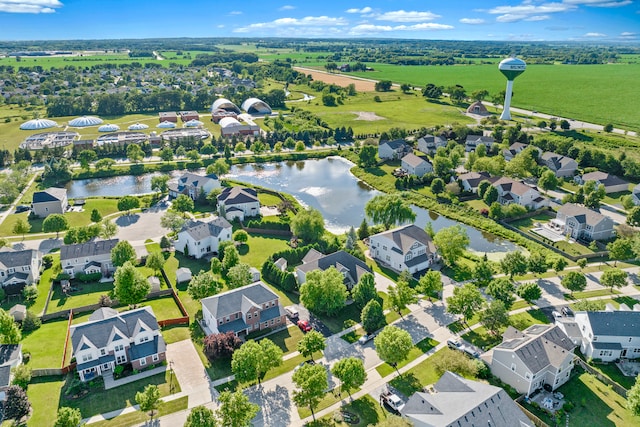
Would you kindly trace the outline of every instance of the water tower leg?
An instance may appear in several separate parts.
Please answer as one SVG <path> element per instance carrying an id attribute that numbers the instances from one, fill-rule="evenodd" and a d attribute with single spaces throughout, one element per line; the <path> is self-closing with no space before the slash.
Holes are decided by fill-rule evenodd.
<path id="1" fill-rule="evenodd" d="M 507 84 L 506 88 L 505 99 L 503 109 L 503 111 L 500 117 L 501 120 L 511 120 L 510 109 L 510 105 L 511 101 L 513 84 L 513 80 L 507 80 Z"/>

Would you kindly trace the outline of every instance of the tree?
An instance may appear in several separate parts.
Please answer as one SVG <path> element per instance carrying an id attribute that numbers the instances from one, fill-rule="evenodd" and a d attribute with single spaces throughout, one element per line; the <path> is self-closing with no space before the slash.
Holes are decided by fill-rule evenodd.
<path id="1" fill-rule="evenodd" d="M 76 427 L 81 423 L 82 417 L 80 410 L 78 409 L 67 407 L 60 407 L 57 413 L 57 417 L 54 423 L 54 427 Z"/>
<path id="2" fill-rule="evenodd" d="M 435 176 L 443 177 L 449 174 L 451 170 L 454 166 L 452 161 L 447 157 L 439 156 L 433 157 L 433 168 Z"/>
<path id="3" fill-rule="evenodd" d="M 117 233 L 117 225 L 110 220 L 108 219 L 104 219 L 101 224 L 100 229 L 99 236 L 104 239 L 109 240 L 107 239 L 112 239 Z"/>
<path id="4" fill-rule="evenodd" d="M 160 219 L 160 223 L 162 227 L 170 230 L 174 233 L 179 232 L 185 224 L 185 219 L 179 214 L 175 212 L 171 211 L 167 211 Z"/>
<path id="5" fill-rule="evenodd" d="M 306 242 L 307 243 L 317 242 L 323 235 L 325 231 L 324 225 L 324 221 L 320 212 L 317 209 L 311 208 L 300 210 L 291 221 L 290 225 L 292 233 Z"/>
<path id="6" fill-rule="evenodd" d="M 547 169 L 543 172 L 538 181 L 538 185 L 544 190 L 553 190 L 557 188 L 559 183 L 558 184 L 558 179 L 553 171 Z"/>
<path id="7" fill-rule="evenodd" d="M 375 223 L 381 223 L 388 229 L 395 224 L 401 224 L 415 220 L 415 214 L 408 203 L 401 198 L 399 194 L 396 193 L 392 194 L 381 194 L 376 196 L 369 200 L 365 206 L 365 214 Z"/>
<path id="8" fill-rule="evenodd" d="M 33 304 L 37 298 L 38 294 L 38 290 L 36 285 L 32 283 L 32 285 L 25 286 L 22 291 L 22 295 L 23 297 L 27 303 L 29 305 Z"/>
<path id="9" fill-rule="evenodd" d="M 204 406 L 200 405 L 192 408 L 183 427 L 218 427 L 219 425 L 217 420 L 213 411 L 209 409 Z"/>
<path id="10" fill-rule="evenodd" d="M 498 200 L 499 193 L 498 192 L 497 188 L 493 186 L 489 186 L 486 190 L 484 194 L 483 199 L 486 204 L 490 206 L 490 205 Z"/>
<path id="11" fill-rule="evenodd" d="M 546 257 L 544 253 L 536 251 L 537 252 L 532 252 L 528 260 L 528 270 L 533 273 L 537 274 L 541 274 L 546 272 L 548 268 L 548 265 Z"/>
<path id="12" fill-rule="evenodd" d="M 640 226 L 640 206 L 634 206 L 628 213 L 626 221 L 628 225 L 637 227 Z"/>
<path id="13" fill-rule="evenodd" d="M 383 310 L 382 305 L 378 301 L 374 299 L 369 301 L 361 311 L 361 323 L 363 327 L 367 334 L 373 333 L 382 327 L 386 325 L 386 319 Z"/>
<path id="14" fill-rule="evenodd" d="M 90 163 L 94 162 L 97 158 L 97 155 L 95 151 L 91 150 L 83 150 L 78 156 L 81 168 L 88 171 L 90 168 Z"/>
<path id="15" fill-rule="evenodd" d="M 20 235 L 22 235 L 23 241 L 25 237 L 25 236 L 31 229 L 31 224 L 21 218 L 18 218 L 14 225 L 12 230 L 13 234 Z"/>
<path id="16" fill-rule="evenodd" d="M 217 411 L 217 414 L 220 420 L 220 424 L 225 427 L 248 427 L 252 425 L 251 421 L 257 414 L 260 408 L 257 404 L 251 403 L 246 395 L 240 389 L 235 392 L 225 391 L 220 394 L 218 398 L 220 405 Z"/>
<path id="17" fill-rule="evenodd" d="M 217 293 L 222 289 L 222 284 L 217 281 L 213 273 L 206 271 L 201 271 L 191 279 L 187 288 L 187 292 L 193 299 L 197 301 Z"/>
<path id="18" fill-rule="evenodd" d="M 574 291 L 583 291 L 586 287 L 587 283 L 585 275 L 581 272 L 574 271 L 570 271 L 562 278 L 561 282 L 562 286 L 570 290 L 572 295 Z"/>
<path id="19" fill-rule="evenodd" d="M 138 198 L 134 196 L 124 196 L 118 200 L 117 207 L 119 211 L 125 211 L 128 216 L 131 210 L 139 208 L 140 202 Z"/>
<path id="20" fill-rule="evenodd" d="M 372 167 L 376 165 L 377 161 L 376 157 L 377 153 L 376 147 L 369 145 L 364 145 L 360 150 L 359 155 L 358 153 L 359 164 L 361 167 L 366 168 Z"/>
<path id="21" fill-rule="evenodd" d="M 341 390 L 346 390 L 351 397 L 350 390 L 356 389 L 362 386 L 367 379 L 367 375 L 364 366 L 363 360 L 356 357 L 349 357 L 347 358 L 341 359 L 335 364 L 331 370 L 332 374 L 341 381 Z"/>
<path id="22" fill-rule="evenodd" d="M 227 270 L 227 283 L 228 287 L 232 289 L 237 288 L 248 285 L 253 282 L 251 270 L 249 265 L 245 263 L 239 263 Z"/>
<path id="23" fill-rule="evenodd" d="M 135 398 L 136 403 L 138 404 L 142 412 L 147 412 L 150 417 L 150 420 L 153 420 L 153 416 L 155 415 L 155 411 L 159 408 L 162 402 L 160 398 L 160 393 L 159 388 L 155 385 L 152 384 L 145 387 L 144 391 L 136 393 Z"/>
<path id="24" fill-rule="evenodd" d="M 587 259 L 585 258 L 581 258 L 576 261 L 577 264 L 581 270 L 585 268 L 587 264 Z"/>
<path id="25" fill-rule="evenodd" d="M 135 263 L 136 259 L 136 254 L 135 250 L 129 242 L 125 240 L 121 240 L 111 249 L 111 259 L 114 266 L 118 267 L 122 266 L 127 262 Z"/>
<path id="26" fill-rule="evenodd" d="M 19 423 L 21 419 L 29 414 L 31 406 L 26 393 L 22 388 L 16 385 L 10 385 L 5 392 L 6 399 L 4 405 L 4 419 L 12 419 Z"/>
<path id="27" fill-rule="evenodd" d="M 258 343 L 252 340 L 246 342 L 238 349 L 233 354 L 231 367 L 237 381 L 241 383 L 252 381 L 257 379 L 259 384 L 262 378 L 269 370 L 282 364 L 283 351 L 269 339 L 265 338 Z"/>
<path id="28" fill-rule="evenodd" d="M 126 149 L 127 158 L 129 159 L 136 164 L 144 158 L 144 153 L 140 146 L 136 144 L 130 144 Z"/>
<path id="29" fill-rule="evenodd" d="M 110 169 L 114 166 L 116 162 L 114 159 L 108 158 L 104 158 L 99 160 L 95 163 L 95 168 L 98 170 L 105 169 L 109 170 Z"/>
<path id="30" fill-rule="evenodd" d="M 219 176 L 224 175 L 228 173 L 230 169 L 229 164 L 224 159 L 220 158 L 219 158 L 212 164 L 207 168 L 207 173 L 209 174 L 213 173 Z"/>
<path id="31" fill-rule="evenodd" d="M 318 331 L 312 330 L 303 336 L 303 337 L 297 344 L 297 350 L 303 357 L 313 359 L 313 353 L 324 351 L 326 344 L 326 340 L 324 336 Z"/>
<path id="32" fill-rule="evenodd" d="M 344 284 L 344 277 L 335 267 L 331 267 L 326 270 L 313 270 L 306 275 L 306 281 L 300 287 L 300 300 L 310 311 L 321 314 L 333 315 L 339 311 L 345 304 L 347 296 L 347 290 Z"/>
<path id="33" fill-rule="evenodd" d="M 499 278 L 494 280 L 487 286 L 487 294 L 498 300 L 503 301 L 504 307 L 508 310 L 512 306 L 515 300 L 514 294 L 515 290 L 515 287 L 512 281 L 506 278 Z"/>
<path id="34" fill-rule="evenodd" d="M 211 260 L 210 266 L 210 270 L 213 274 L 217 275 L 221 274 L 223 270 L 222 263 L 219 258 L 215 257 L 214 256 Z"/>
<path id="35" fill-rule="evenodd" d="M 424 295 L 428 296 L 430 301 L 433 294 L 439 292 L 443 289 L 443 285 L 440 271 L 429 271 L 421 277 L 418 282 L 417 290 Z"/>
<path id="36" fill-rule="evenodd" d="M 490 264 L 488 260 L 483 259 L 476 264 L 473 271 L 473 278 L 478 286 L 483 287 L 487 286 L 493 278 L 494 271 Z"/>
<path id="37" fill-rule="evenodd" d="M 91 215 L 90 218 L 92 222 L 97 223 L 101 221 L 102 220 L 102 216 L 98 209 L 94 209 L 91 211 Z"/>
<path id="38" fill-rule="evenodd" d="M 44 220 L 42 224 L 42 228 L 43 232 L 47 233 L 52 232 L 56 232 L 56 238 L 60 237 L 58 232 L 66 230 L 70 227 L 67 218 L 62 214 L 52 214 L 47 216 Z"/>
<path id="39" fill-rule="evenodd" d="M 527 302 L 531 304 L 535 301 L 541 298 L 542 294 L 542 290 L 538 284 L 534 282 L 529 282 L 520 285 L 517 289 L 517 294 Z"/>
<path id="40" fill-rule="evenodd" d="M 170 146 L 166 146 L 160 150 L 160 151 L 159 155 L 162 160 L 166 162 L 173 160 L 174 155 L 173 151 Z"/>
<path id="41" fill-rule="evenodd" d="M 194 149 L 193 150 L 189 150 L 186 154 L 187 159 L 192 160 L 190 161 L 197 162 L 199 159 L 200 161 L 200 155 L 198 151 Z"/>
<path id="42" fill-rule="evenodd" d="M 437 232 L 432 240 L 440 252 L 443 259 L 447 265 L 452 266 L 456 263 L 457 259 L 461 256 L 468 245 L 469 245 L 470 241 L 466 231 L 461 225 L 457 225 L 445 228 L 444 228 Z"/>
<path id="43" fill-rule="evenodd" d="M 151 187 L 152 191 L 159 193 L 164 194 L 168 192 L 168 187 L 169 175 L 159 175 L 151 177 Z"/>
<path id="44" fill-rule="evenodd" d="M 165 259 L 161 251 L 152 251 L 147 257 L 145 266 L 153 270 L 158 276 L 165 263 Z"/>
<path id="45" fill-rule="evenodd" d="M 399 280 L 396 286 L 388 286 L 388 299 L 390 308 L 402 316 L 402 311 L 410 304 L 417 302 L 416 291 L 409 286 L 408 282 Z"/>
<path id="46" fill-rule="evenodd" d="M 515 275 L 521 275 L 527 273 L 528 264 L 527 260 L 523 254 L 517 251 L 507 253 L 505 257 L 500 261 L 500 267 L 504 274 L 508 274 L 511 279 Z"/>
<path id="47" fill-rule="evenodd" d="M 365 218 L 364 220 L 364 217 L 359 228 L 358 229 L 358 238 L 361 240 L 366 239 L 364 238 L 369 237 L 369 228 Z"/>
<path id="48" fill-rule="evenodd" d="M 26 365 L 22 364 L 10 369 L 13 375 L 12 384 L 17 385 L 26 390 L 28 385 L 31 380 L 32 376 L 32 369 Z"/>
<path id="49" fill-rule="evenodd" d="M 480 321 L 493 335 L 497 335 L 500 329 L 509 325 L 509 315 L 507 309 L 502 301 L 496 299 L 489 304 L 486 308 L 479 313 Z"/>
<path id="50" fill-rule="evenodd" d="M 315 422 L 315 414 L 314 410 L 320 400 L 326 393 L 328 386 L 327 372 L 323 364 L 305 364 L 293 374 L 292 379 L 297 388 L 293 392 L 293 400 L 298 407 L 308 406 L 311 411 Z"/>
<path id="51" fill-rule="evenodd" d="M 613 266 L 617 266 L 617 260 L 623 260 L 630 259 L 634 257 L 633 243 L 630 238 L 617 238 L 616 240 L 606 245 L 606 247 L 609 252 L 609 259 L 615 259 L 616 261 Z"/>
<path id="52" fill-rule="evenodd" d="M 459 85 L 455 85 L 447 88 L 446 91 L 449 95 L 450 100 L 455 104 L 458 104 L 462 102 L 467 97 L 466 92 L 463 87 Z"/>
<path id="53" fill-rule="evenodd" d="M 218 359 L 226 359 L 231 358 L 235 350 L 239 348 L 243 342 L 232 330 L 225 333 L 212 334 L 205 337 L 203 341 L 203 347 L 205 355 L 211 360 Z"/>
<path id="54" fill-rule="evenodd" d="M 453 296 L 447 298 L 447 310 L 449 313 L 462 315 L 464 323 L 468 325 L 468 321 L 482 306 L 484 300 L 479 290 L 471 283 L 467 283 L 461 287 L 455 287 L 453 291 Z"/>
<path id="55" fill-rule="evenodd" d="M 240 257 L 238 252 L 235 246 L 229 245 L 224 248 L 222 261 L 223 271 L 227 272 L 233 267 L 240 263 Z"/>
<path id="56" fill-rule="evenodd" d="M 603 128 L 604 131 L 608 133 L 612 132 L 614 128 L 612 124 L 611 123 L 607 123 Z"/>
<path id="57" fill-rule="evenodd" d="M 635 384 L 631 387 L 627 393 L 627 408 L 636 416 L 640 416 L 640 374 L 636 378 Z"/>
<path id="58" fill-rule="evenodd" d="M 189 195 L 181 194 L 173 200 L 172 204 L 171 209 L 177 212 L 179 212 L 186 216 L 186 212 L 191 212 L 194 208 L 194 202 Z"/>
<path id="59" fill-rule="evenodd" d="M 440 178 L 434 178 L 432 182 L 430 187 L 432 192 L 436 195 L 440 194 L 441 193 L 445 190 L 445 185 L 444 181 Z"/>
<path id="60" fill-rule="evenodd" d="M 377 291 L 375 285 L 375 279 L 372 273 L 364 273 L 361 277 L 357 284 L 352 288 L 351 295 L 355 303 L 361 310 L 369 301 L 378 299 Z"/>
<path id="61" fill-rule="evenodd" d="M 137 304 L 143 300 L 150 290 L 150 284 L 138 269 L 129 261 L 127 261 L 120 267 L 116 271 L 114 275 L 114 293 L 120 304 L 133 305 Z"/>
<path id="62" fill-rule="evenodd" d="M 376 82 L 374 87 L 375 91 L 382 92 L 390 91 L 392 86 L 392 81 L 386 80 L 381 80 L 383 81 L 378 81 Z"/>
<path id="63" fill-rule="evenodd" d="M 489 180 L 483 180 L 478 184 L 478 188 L 477 192 L 479 197 L 483 198 L 488 188 L 492 186 Z"/>
<path id="64" fill-rule="evenodd" d="M 615 268 L 605 271 L 602 275 L 600 281 L 603 286 L 609 287 L 612 293 L 614 287 L 619 288 L 623 287 L 627 285 L 627 281 L 628 273 L 620 269 Z"/>
<path id="65" fill-rule="evenodd" d="M 240 229 L 234 232 L 232 237 L 234 241 L 239 243 L 242 244 L 246 244 L 248 240 L 249 236 L 247 232 L 244 230 Z"/>
<path id="66" fill-rule="evenodd" d="M 8 313 L 0 308 L 0 344 L 18 344 L 22 338 L 21 332 L 13 317 Z"/>
<path id="67" fill-rule="evenodd" d="M 564 270 L 568 264 L 568 261 L 563 257 L 557 257 L 553 262 L 553 269 L 558 273 Z"/>
<path id="68" fill-rule="evenodd" d="M 436 99 L 442 96 L 443 91 L 442 88 L 431 83 L 429 83 L 423 88 L 422 93 L 423 96 L 429 99 Z"/>
<path id="69" fill-rule="evenodd" d="M 412 339 L 408 332 L 395 326 L 389 325 L 384 328 L 374 339 L 377 354 L 380 358 L 382 360 L 397 370 L 397 364 L 406 359 L 413 345 Z"/>
<path id="70" fill-rule="evenodd" d="M 606 305 L 605 301 L 601 300 L 590 300 L 582 299 L 573 304 L 574 311 L 600 311 L 604 310 Z"/>

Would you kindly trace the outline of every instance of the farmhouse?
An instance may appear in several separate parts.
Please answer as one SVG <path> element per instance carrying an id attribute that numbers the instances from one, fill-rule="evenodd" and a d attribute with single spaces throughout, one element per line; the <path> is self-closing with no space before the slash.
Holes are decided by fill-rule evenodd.
<path id="1" fill-rule="evenodd" d="M 69 274 L 73 279 L 77 273 L 89 274 L 100 273 L 104 276 L 109 276 L 115 269 L 111 260 L 111 251 L 119 241 L 118 239 L 92 241 L 79 244 L 63 245 L 60 249 L 60 261 L 64 273 Z"/>
<path id="2" fill-rule="evenodd" d="M 41 218 L 43 218 L 51 214 L 63 214 L 66 210 L 68 206 L 67 193 L 66 188 L 51 187 L 45 190 L 35 192 L 33 195 L 32 209 L 34 214 Z"/>
<path id="3" fill-rule="evenodd" d="M 130 363 L 133 369 L 138 370 L 142 369 L 149 365 L 160 363 L 165 360 L 166 344 L 160 333 L 160 328 L 157 322 L 156 317 L 151 307 L 147 306 L 133 310 L 120 312 L 110 308 L 102 308 L 93 313 L 86 322 L 71 326 L 70 333 L 73 357 L 77 359 L 77 370 L 82 381 L 87 381 L 114 369 L 116 365 Z"/>
<path id="4" fill-rule="evenodd" d="M 495 141 L 493 137 L 487 136 L 471 135 L 467 135 L 465 143 L 465 151 L 470 152 L 476 150 L 479 145 L 484 145 L 487 150 L 489 150 L 494 142 Z"/>
<path id="5" fill-rule="evenodd" d="M 575 345 L 559 327 L 551 325 L 535 324 L 523 331 L 520 331 L 510 325 L 504 333 L 502 343 L 483 355 L 482 357 L 489 365 L 493 374 L 516 389 L 520 393 L 529 395 L 533 392 L 542 388 L 545 384 L 555 390 L 568 380 L 573 366 L 573 362 Z"/>
<path id="6" fill-rule="evenodd" d="M 622 358 L 635 359 L 640 358 L 640 311 L 602 311 L 576 312 L 574 320 L 582 336 L 580 347 L 582 353 L 588 358 L 599 359 L 606 362 L 612 361 Z"/>
<path id="7" fill-rule="evenodd" d="M 29 249 L 20 251 L 8 250 L 0 251 L 0 285 L 4 288 L 11 286 L 15 286 L 20 289 L 25 285 L 31 284 L 37 281 L 40 277 L 41 253 L 36 250 Z"/>
<path id="8" fill-rule="evenodd" d="M 176 112 L 160 112 L 159 115 L 159 122 L 161 123 L 166 122 L 177 123 L 177 116 Z"/>
<path id="9" fill-rule="evenodd" d="M 411 153 L 404 156 L 401 160 L 401 167 L 407 174 L 416 176 L 421 177 L 428 173 L 433 172 L 433 165 L 428 161 Z"/>
<path id="10" fill-rule="evenodd" d="M 485 180 L 490 182 L 497 180 L 492 178 L 488 172 L 468 172 L 458 176 L 457 179 L 461 184 L 463 191 L 468 192 L 477 193 L 479 183 Z M 451 182 L 455 182 L 455 180 L 452 176 Z"/>
<path id="11" fill-rule="evenodd" d="M 242 336 L 252 332 L 269 328 L 276 328 L 286 325 L 286 313 L 279 301 L 279 297 L 262 282 L 255 283 L 202 299 L 203 325 L 207 334 L 225 333 L 232 330 L 237 336 Z"/>
<path id="12" fill-rule="evenodd" d="M 541 196 L 537 189 L 531 187 L 519 181 L 515 181 L 510 178 L 502 177 L 492 184 L 498 191 L 498 202 L 504 205 L 513 204 L 517 204 L 529 209 L 536 209 L 549 205 L 549 200 Z"/>
<path id="13" fill-rule="evenodd" d="M 211 174 L 203 176 L 189 172 L 182 175 L 176 182 L 169 183 L 169 198 L 175 198 L 181 194 L 188 195 L 191 199 L 195 200 L 202 195 L 206 196 L 212 191 L 221 187 L 221 185 L 217 175 Z"/>
<path id="14" fill-rule="evenodd" d="M 428 269 L 437 259 L 436 252 L 436 248 L 431 238 L 423 229 L 412 224 L 386 231 L 370 236 L 369 241 L 370 254 L 372 258 L 398 272 L 406 270 L 413 274 Z"/>
<path id="15" fill-rule="evenodd" d="M 447 143 L 447 140 L 441 136 L 425 135 L 417 140 L 417 149 L 423 153 L 428 154 L 434 154 L 439 147 L 446 147 Z"/>
<path id="16" fill-rule="evenodd" d="M 218 206 L 220 214 L 229 220 L 237 218 L 242 221 L 247 217 L 257 216 L 260 211 L 260 203 L 255 189 L 238 187 L 227 187 L 217 196 Z"/>
<path id="17" fill-rule="evenodd" d="M 378 158 L 385 160 L 389 160 L 402 159 L 406 155 L 412 153 L 413 151 L 412 147 L 403 140 L 401 139 L 396 140 L 381 142 L 378 147 Z"/>
<path id="18" fill-rule="evenodd" d="M 336 268 L 344 277 L 344 283 L 348 290 L 351 290 L 365 273 L 373 273 L 365 262 L 342 250 L 328 255 L 325 255 L 315 249 L 311 249 L 305 256 L 302 261 L 302 265 L 296 267 L 295 272 L 296 278 L 299 285 L 305 283 L 307 273 L 316 270 L 326 270 L 332 267 Z"/>
<path id="19" fill-rule="evenodd" d="M 579 184 L 583 184 L 589 181 L 595 181 L 596 186 L 603 185 L 607 194 L 611 193 L 627 191 L 630 183 L 614 175 L 604 172 L 596 171 L 574 177 L 574 181 Z"/>
<path id="20" fill-rule="evenodd" d="M 614 222 L 610 218 L 583 206 L 570 203 L 566 203 L 558 209 L 557 216 L 552 222 L 563 231 L 563 234 L 567 235 L 574 239 L 595 240 L 606 240 L 614 237 L 615 233 L 614 226 Z"/>
<path id="21" fill-rule="evenodd" d="M 557 177 L 570 177 L 576 174 L 578 166 L 577 162 L 574 159 L 551 152 L 544 152 L 540 157 L 540 163 L 546 166 L 555 173 Z"/>
<path id="22" fill-rule="evenodd" d="M 177 251 L 182 252 L 183 254 L 192 256 L 198 259 L 204 256 L 218 252 L 219 244 L 224 241 L 230 241 L 232 236 L 232 226 L 225 218 L 217 217 L 210 222 L 196 221 L 191 221 L 184 225 L 182 229 L 178 234 L 178 238 L 174 245 Z"/>

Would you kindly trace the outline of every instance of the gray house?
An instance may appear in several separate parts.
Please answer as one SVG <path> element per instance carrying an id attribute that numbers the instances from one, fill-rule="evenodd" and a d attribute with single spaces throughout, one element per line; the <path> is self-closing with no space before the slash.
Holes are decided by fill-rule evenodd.
<path id="1" fill-rule="evenodd" d="M 487 150 L 490 149 L 495 140 L 493 137 L 487 136 L 471 135 L 467 135 L 465 143 L 465 151 L 469 152 L 471 151 L 475 151 L 479 145 L 484 145 Z"/>
<path id="2" fill-rule="evenodd" d="M 6 401 L 6 391 L 11 384 L 13 377 L 11 370 L 23 363 L 23 359 L 22 348 L 21 344 L 4 344 L 0 346 L 0 401 Z"/>
<path id="3" fill-rule="evenodd" d="M 612 361 L 622 358 L 635 359 L 640 358 L 640 311 L 596 311 L 592 312 L 576 312 L 575 317 L 575 322 L 582 336 L 580 347 L 582 352 L 586 357 L 606 361 Z"/>
<path id="4" fill-rule="evenodd" d="M 367 273 L 372 273 L 371 269 L 367 265 L 367 264 L 354 256 L 342 250 L 328 255 L 323 254 L 312 248 L 305 256 L 302 261 L 303 263 L 295 268 L 296 279 L 300 285 L 305 283 L 307 273 L 316 270 L 326 270 L 332 267 L 336 268 L 344 277 L 345 286 L 350 290 L 356 285 L 362 276 Z"/>
<path id="5" fill-rule="evenodd" d="M 406 155 L 413 152 L 413 148 L 402 139 L 397 140 L 381 142 L 378 147 L 378 158 L 385 160 L 393 160 L 402 159 Z"/>
<path id="6" fill-rule="evenodd" d="M 428 154 L 434 154 L 439 147 L 446 147 L 447 143 L 446 139 L 440 136 L 429 135 L 425 135 L 417 140 L 417 149 L 423 153 Z"/>
<path id="7" fill-rule="evenodd" d="M 39 217 L 43 218 L 51 214 L 61 214 L 65 212 L 68 206 L 67 193 L 66 189 L 61 188 L 52 187 L 42 191 L 35 192 L 33 196 L 32 207 L 33 213 Z"/>
<path id="8" fill-rule="evenodd" d="M 629 186 L 629 182 L 622 179 L 617 176 L 601 171 L 595 171 L 573 178 L 579 184 L 583 184 L 589 181 L 595 181 L 596 186 L 603 185 L 607 194 L 611 193 L 627 191 Z"/>
<path id="9" fill-rule="evenodd" d="M 559 208 L 557 215 L 553 222 L 562 229 L 564 234 L 569 236 L 574 239 L 595 240 L 606 240 L 615 237 L 614 223 L 612 219 L 597 212 L 583 206 L 571 203 L 567 203 Z"/>
<path id="10" fill-rule="evenodd" d="M 203 176 L 188 172 L 177 179 L 177 181 L 169 183 L 169 198 L 175 198 L 182 194 L 188 195 L 191 199 L 196 200 L 202 193 L 205 197 L 214 190 L 222 187 L 216 174 L 211 174 Z"/>
<path id="11" fill-rule="evenodd" d="M 114 269 L 111 259 L 111 251 L 120 240 L 116 239 L 93 241 L 79 244 L 63 245 L 60 250 L 60 259 L 62 268 L 64 272 L 72 277 L 79 273 L 89 274 L 100 273 L 104 276 L 109 275 Z"/>
<path id="12" fill-rule="evenodd" d="M 410 153 L 405 156 L 401 159 L 401 168 L 410 175 L 414 175 L 418 177 L 421 177 L 428 173 L 433 172 L 433 167 L 431 163 L 427 160 L 423 158 Z"/>
<path id="13" fill-rule="evenodd" d="M 535 426 L 502 388 L 476 381 L 466 379 L 447 370 L 429 392 L 418 392 L 412 395 L 401 410 L 402 416 L 406 418 L 416 427 L 433 427 L 437 426 L 466 427 L 478 426 L 501 427 L 531 427 Z"/>
<path id="14" fill-rule="evenodd" d="M 570 177 L 574 176 L 578 168 L 578 163 L 574 159 L 551 152 L 545 152 L 540 156 L 539 160 L 541 164 L 546 166 L 555 173 L 557 177 Z"/>

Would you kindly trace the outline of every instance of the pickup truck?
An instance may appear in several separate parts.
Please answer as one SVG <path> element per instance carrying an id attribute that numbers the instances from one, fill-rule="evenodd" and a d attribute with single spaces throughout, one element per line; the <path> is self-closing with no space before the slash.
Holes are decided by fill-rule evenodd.
<path id="1" fill-rule="evenodd" d="M 380 403 L 382 406 L 386 406 L 395 414 L 399 415 L 405 404 L 403 400 L 396 394 L 390 390 L 385 390 L 380 396 Z"/>

